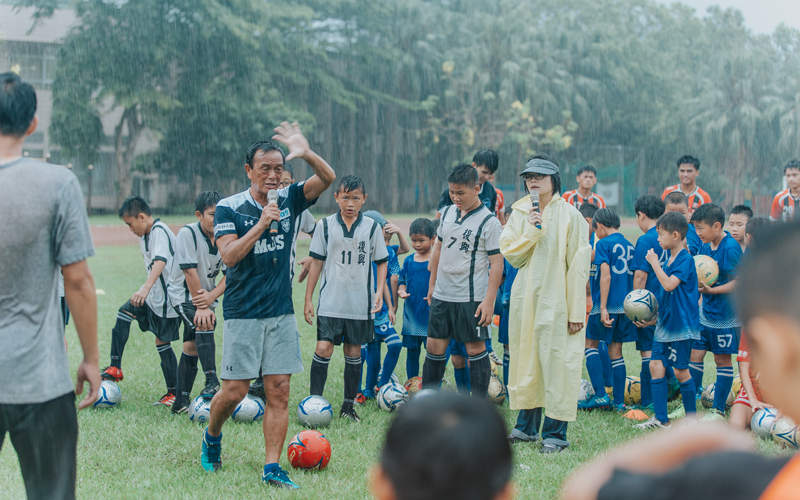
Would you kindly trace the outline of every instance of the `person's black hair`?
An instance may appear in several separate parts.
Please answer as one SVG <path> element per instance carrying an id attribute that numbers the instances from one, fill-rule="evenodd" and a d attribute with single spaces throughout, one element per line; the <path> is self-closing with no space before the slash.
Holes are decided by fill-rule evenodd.
<path id="1" fill-rule="evenodd" d="M 581 215 L 585 218 L 592 219 L 597 211 L 599 210 L 599 206 L 593 203 L 586 202 L 582 204 L 579 209 L 578 209 Z"/>
<path id="2" fill-rule="evenodd" d="M 658 218 L 656 225 L 657 229 L 669 233 L 678 232 L 682 239 L 685 238 L 688 231 L 688 223 L 683 215 L 677 212 L 667 212 Z"/>
<path id="3" fill-rule="evenodd" d="M 278 151 L 281 155 L 284 169 L 286 166 L 285 155 L 282 149 L 276 144 L 270 141 L 256 141 L 249 146 L 246 153 L 246 164 L 252 168 L 253 164 L 252 163 L 255 155 L 258 151 L 262 151 L 265 154 L 274 150 Z"/>
<path id="4" fill-rule="evenodd" d="M 783 171 L 785 174 L 788 169 L 795 169 L 800 170 L 800 160 L 790 160 L 784 167 Z"/>
<path id="5" fill-rule="evenodd" d="M 635 206 L 635 212 L 638 216 L 639 212 L 643 214 L 649 219 L 656 220 L 664 214 L 665 210 L 665 202 L 659 197 L 655 195 L 650 194 L 639 197 L 636 201 Z"/>
<path id="6" fill-rule="evenodd" d="M 477 186 L 479 181 L 477 170 L 468 164 L 459 164 L 452 169 L 448 175 L 447 180 L 447 184 L 454 184 L 464 186 L 471 188 Z"/>
<path id="7" fill-rule="evenodd" d="M 691 221 L 693 224 L 699 222 L 712 226 L 715 223 L 720 223 L 721 226 L 724 226 L 725 220 L 725 213 L 723 209 L 714 203 L 706 203 L 696 208 L 691 217 Z"/>
<path id="8" fill-rule="evenodd" d="M 745 230 L 745 234 L 751 236 L 751 241 L 757 241 L 764 230 L 769 228 L 772 225 L 768 218 L 762 217 L 753 217 L 746 223 Z"/>
<path id="9" fill-rule="evenodd" d="M 433 224 L 430 219 L 424 218 L 418 218 L 411 223 L 409 231 L 409 235 L 421 235 L 433 239 L 435 235 L 435 229 Z"/>
<path id="10" fill-rule="evenodd" d="M 284 171 L 288 172 L 290 175 L 293 180 L 295 178 L 294 174 L 294 170 L 290 163 L 286 163 L 284 160 Z"/>
<path id="11" fill-rule="evenodd" d="M 494 150 L 484 149 L 477 152 L 473 157 L 472 161 L 477 166 L 485 166 L 490 173 L 494 174 L 497 170 L 499 166 L 499 161 L 497 153 Z"/>
<path id="12" fill-rule="evenodd" d="M 195 211 L 204 214 L 208 208 L 215 207 L 222 198 L 221 194 L 216 191 L 206 191 L 201 193 L 196 197 L 194 205 L 195 207 Z"/>
<path id="13" fill-rule="evenodd" d="M 751 208 L 745 205 L 736 205 L 730 211 L 729 215 L 746 215 L 749 220 L 754 216 L 754 214 Z"/>
<path id="14" fill-rule="evenodd" d="M 149 217 L 152 213 L 149 205 L 141 196 L 135 195 L 136 196 L 131 196 L 124 200 L 119 210 L 118 214 L 119 218 L 128 217 L 132 217 L 136 218 L 140 214 L 144 214 Z"/>
<path id="15" fill-rule="evenodd" d="M 553 184 L 553 194 L 561 194 L 561 184 L 560 173 L 550 175 L 552 186 Z M 537 153 L 526 160 L 526 164 L 533 159 L 542 159 L 550 162 L 554 164 L 560 168 L 559 164 L 557 163 L 555 159 L 543 153 Z M 530 193 L 527 187 L 527 183 L 524 183 L 524 188 L 526 193 Z"/>
<path id="16" fill-rule="evenodd" d="M 438 231 L 438 230 L 440 223 L 440 219 L 438 218 L 436 218 L 431 220 L 432 223 L 434 228 L 434 232 Z"/>
<path id="17" fill-rule="evenodd" d="M 701 164 L 699 159 L 696 158 L 689 155 L 684 155 L 677 160 L 677 167 L 679 167 L 683 164 L 690 164 L 694 166 L 695 170 L 699 170 Z"/>
<path id="18" fill-rule="evenodd" d="M 674 191 L 668 194 L 667 194 L 664 200 L 665 205 L 668 204 L 682 204 L 688 206 L 688 197 L 680 191 Z"/>
<path id="19" fill-rule="evenodd" d="M 361 178 L 354 174 L 350 174 L 341 178 L 337 184 L 336 188 L 334 192 L 336 193 L 343 192 L 350 192 L 360 190 L 362 194 L 366 194 L 365 184 Z"/>
<path id="20" fill-rule="evenodd" d="M 597 176 L 597 171 L 595 167 L 591 165 L 585 165 L 578 170 L 576 175 L 579 176 L 583 173 L 585 172 L 589 172 Z"/>
<path id="21" fill-rule="evenodd" d="M 621 222 L 618 214 L 612 208 L 602 208 L 597 210 L 592 219 L 592 226 L 596 231 L 598 223 L 606 227 L 609 228 L 619 229 Z"/>
<path id="22" fill-rule="evenodd" d="M 746 323 L 757 316 L 774 314 L 790 317 L 800 322 L 800 310 L 797 306 L 797 298 L 800 294 L 800 254 L 797 250 L 800 245 L 800 223 L 794 222 L 789 224 L 781 223 L 765 228 L 748 248 L 748 256 L 743 259 L 736 281 L 735 300 L 738 316 Z"/>
<path id="23" fill-rule="evenodd" d="M 504 214 L 507 221 L 512 214 L 513 212 L 513 207 L 514 206 L 510 205 L 504 209 Z"/>
<path id="24" fill-rule="evenodd" d="M 18 75 L 12 72 L 0 73 L 0 135 L 18 138 L 23 137 L 29 128 L 35 116 L 37 108 L 37 98 L 34 88 L 29 84 L 22 81 Z"/>
<path id="25" fill-rule="evenodd" d="M 488 401 L 443 391 L 422 399 L 411 401 L 390 425 L 380 457 L 380 465 L 392 485 L 398 500 L 428 500 L 451 499 L 492 500 L 509 484 L 512 472 L 512 455 L 504 421 L 498 412 Z"/>

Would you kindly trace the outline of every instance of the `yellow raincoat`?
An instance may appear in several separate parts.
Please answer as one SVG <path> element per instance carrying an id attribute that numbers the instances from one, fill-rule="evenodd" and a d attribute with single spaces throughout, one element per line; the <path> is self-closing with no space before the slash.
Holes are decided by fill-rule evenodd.
<path id="1" fill-rule="evenodd" d="M 584 358 L 585 330 L 569 336 L 568 322 L 585 323 L 586 305 L 586 288 L 591 262 L 588 224 L 576 209 L 556 194 L 542 212 L 542 230 L 526 222 L 531 205 L 529 196 L 514 202 L 512 214 L 500 237 L 500 251 L 512 266 L 519 269 L 510 297 L 509 334 L 510 364 L 508 389 L 511 409 L 526 409 L 545 408 L 545 415 L 553 419 L 567 422 L 576 420 L 578 396 Z"/>

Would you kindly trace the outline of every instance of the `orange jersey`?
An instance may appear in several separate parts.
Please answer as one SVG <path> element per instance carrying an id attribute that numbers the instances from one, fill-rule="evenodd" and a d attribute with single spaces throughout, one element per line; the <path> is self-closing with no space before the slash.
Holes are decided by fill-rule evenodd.
<path id="1" fill-rule="evenodd" d="M 496 212 L 498 215 L 504 212 L 505 211 L 504 200 L 504 195 L 503 193 L 500 189 L 496 188 L 495 189 L 497 197 L 496 208 Z"/>
<path id="2" fill-rule="evenodd" d="M 687 196 L 688 200 L 689 212 L 691 214 L 701 205 L 707 203 L 711 203 L 712 201 L 709 195 L 705 191 L 698 187 L 696 187 L 694 191 Z M 675 191 L 680 191 L 680 185 L 681 184 L 667 187 L 662 194 L 662 200 L 666 198 L 667 195 Z"/>
<path id="3" fill-rule="evenodd" d="M 800 202 L 800 197 L 796 198 L 791 196 L 790 189 L 785 189 L 774 196 L 770 214 L 770 218 L 773 222 L 781 220 L 785 222 L 792 222 L 794 213 Z"/>
<path id="4" fill-rule="evenodd" d="M 759 499 L 760 500 L 796 500 L 800 499 L 800 455 L 797 455 L 789 461 L 768 486 Z"/>
<path id="5" fill-rule="evenodd" d="M 575 207 L 579 209 L 583 203 L 592 203 L 598 206 L 598 208 L 606 208 L 606 204 L 604 200 L 600 195 L 593 193 L 587 198 L 585 198 L 580 194 L 578 190 L 574 190 L 566 192 L 562 196 L 562 198 Z"/>
<path id="6" fill-rule="evenodd" d="M 749 370 L 749 374 L 752 386 L 756 397 L 759 401 L 763 402 L 765 401 L 762 394 L 758 378 L 759 378 L 759 373 L 755 370 L 751 360 L 751 356 L 745 334 L 744 335 L 744 330 L 741 335 L 737 360 L 739 362 L 745 362 L 750 363 Z"/>

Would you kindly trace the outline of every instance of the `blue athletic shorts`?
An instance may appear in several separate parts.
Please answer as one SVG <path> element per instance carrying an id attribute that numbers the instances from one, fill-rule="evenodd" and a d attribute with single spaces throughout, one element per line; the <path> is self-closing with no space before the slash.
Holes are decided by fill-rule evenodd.
<path id="1" fill-rule="evenodd" d="M 689 340 L 666 342 L 653 341 L 651 360 L 661 360 L 665 367 L 670 366 L 676 369 L 688 369 L 694 340 Z"/>
<path id="2" fill-rule="evenodd" d="M 613 342 L 620 343 L 634 342 L 637 341 L 637 327 L 623 314 L 610 314 L 610 318 L 614 321 L 609 329 L 603 325 L 601 321 L 601 314 L 595 314 L 589 316 L 586 333 L 586 337 L 593 340 L 604 341 L 609 345 Z"/>
<path id="3" fill-rule="evenodd" d="M 402 347 L 409 349 L 418 349 L 422 346 L 426 346 L 427 337 L 423 336 L 411 335 L 402 335 Z"/>
<path id="4" fill-rule="evenodd" d="M 741 327 L 733 328 L 718 329 L 701 326 L 701 339 L 694 341 L 693 349 L 703 351 L 710 351 L 715 354 L 738 354 L 738 350 L 741 331 Z"/>
<path id="5" fill-rule="evenodd" d="M 638 339 L 636 342 L 636 349 L 641 352 L 653 350 L 655 326 L 643 328 L 637 328 Z"/>
<path id="6" fill-rule="evenodd" d="M 375 340 L 380 341 L 385 341 L 387 337 L 397 333 L 393 326 L 389 323 L 385 323 L 380 325 L 375 325 L 374 329 L 375 335 Z"/>
<path id="7" fill-rule="evenodd" d="M 449 349 L 450 347 L 450 355 L 456 355 L 464 357 L 468 357 L 467 351 L 463 342 L 458 342 L 454 339 L 451 339 Z"/>
<path id="8" fill-rule="evenodd" d="M 509 319 L 510 309 L 509 311 L 509 306 L 504 306 L 503 309 L 502 316 L 501 314 L 498 330 L 498 342 L 504 345 L 508 345 L 509 341 L 508 337 Z"/>

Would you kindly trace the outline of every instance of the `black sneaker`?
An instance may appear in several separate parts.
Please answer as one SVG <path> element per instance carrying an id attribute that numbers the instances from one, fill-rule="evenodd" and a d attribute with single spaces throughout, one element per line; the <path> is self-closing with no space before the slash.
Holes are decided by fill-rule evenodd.
<path id="1" fill-rule="evenodd" d="M 171 413 L 176 414 L 183 414 L 188 412 L 189 406 L 189 399 L 182 396 L 178 396 L 180 397 L 176 397 L 171 407 Z"/>
<path id="2" fill-rule="evenodd" d="M 340 417 L 348 419 L 355 423 L 359 423 L 361 420 L 357 414 L 354 408 L 347 409 L 343 407 L 340 413 Z"/>
<path id="3" fill-rule="evenodd" d="M 205 386 L 200 393 L 200 397 L 203 397 L 205 399 L 212 399 L 217 392 L 218 392 L 220 388 L 219 384 L 215 381 L 207 381 Z"/>
<path id="4" fill-rule="evenodd" d="M 249 386 L 248 394 L 254 397 L 260 398 L 262 401 L 266 401 L 266 396 L 263 384 L 263 379 L 260 379 Z"/>

